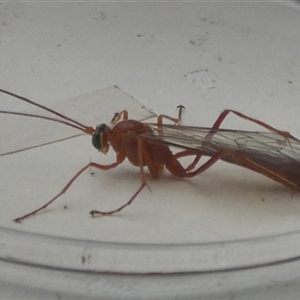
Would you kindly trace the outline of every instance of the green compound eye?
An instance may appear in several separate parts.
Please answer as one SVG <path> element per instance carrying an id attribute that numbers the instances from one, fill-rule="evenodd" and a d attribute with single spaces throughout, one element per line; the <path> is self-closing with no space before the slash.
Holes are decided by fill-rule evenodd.
<path id="1" fill-rule="evenodd" d="M 102 134 L 104 130 L 107 126 L 104 124 L 102 124 L 97 126 L 95 131 L 92 136 L 92 144 L 96 149 L 100 151 L 102 146 L 101 142 L 102 138 Z"/>

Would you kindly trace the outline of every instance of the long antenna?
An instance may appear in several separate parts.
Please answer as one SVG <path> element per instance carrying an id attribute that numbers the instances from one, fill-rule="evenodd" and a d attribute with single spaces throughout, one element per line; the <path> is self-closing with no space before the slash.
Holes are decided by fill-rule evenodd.
<path id="1" fill-rule="evenodd" d="M 23 101 L 40 108 L 57 116 L 65 120 L 72 122 L 72 123 L 67 122 L 56 118 L 52 118 L 44 116 L 34 114 L 30 114 L 18 112 L 4 111 L 0 111 L 0 113 L 7 114 L 19 115 L 23 116 L 34 117 L 57 122 L 76 128 L 89 134 L 91 134 L 94 132 L 94 128 L 86 126 L 70 118 L 51 109 L 47 107 L 37 103 L 29 99 L 3 89 L 0 89 L 0 92 L 4 93 L 18 99 Z M 77 126 L 73 124 L 77 124 L 79 126 Z"/>
<path id="2" fill-rule="evenodd" d="M 1 111 L 0 109 L 0 113 L 3 114 L 19 115 L 22 116 L 38 118 L 52 121 L 61 123 L 72 127 L 82 131 L 85 132 L 87 127 L 82 128 L 82 127 L 75 125 L 66 121 L 60 120 L 60 119 L 43 116 L 34 114 L 23 113 L 19 112 L 7 111 Z"/>

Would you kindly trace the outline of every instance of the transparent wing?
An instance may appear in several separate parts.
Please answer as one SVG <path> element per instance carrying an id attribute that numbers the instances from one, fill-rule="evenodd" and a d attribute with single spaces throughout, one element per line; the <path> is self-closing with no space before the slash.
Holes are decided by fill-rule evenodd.
<path id="1" fill-rule="evenodd" d="M 257 156 L 272 159 L 276 159 L 281 162 L 290 162 L 295 161 L 300 162 L 300 141 L 289 135 L 288 138 L 275 132 L 257 132 L 221 129 L 214 129 L 202 127 L 197 127 L 174 125 L 168 125 L 146 124 L 153 129 L 154 135 L 146 137 L 148 138 L 166 143 L 174 146 L 201 151 L 205 155 L 212 156 L 217 153 L 224 150 L 228 150 L 233 152 L 242 154 L 247 157 L 255 157 Z"/>

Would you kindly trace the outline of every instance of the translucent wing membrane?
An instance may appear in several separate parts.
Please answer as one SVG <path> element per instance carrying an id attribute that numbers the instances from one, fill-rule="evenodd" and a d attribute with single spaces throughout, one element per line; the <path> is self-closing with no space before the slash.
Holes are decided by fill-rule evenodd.
<path id="1" fill-rule="evenodd" d="M 220 159 L 260 172 L 260 169 L 252 167 L 244 163 L 245 160 L 250 161 L 259 166 L 272 172 L 283 173 L 280 176 L 288 177 L 288 180 L 294 182 L 298 186 L 300 183 L 300 141 L 292 136 L 287 137 L 276 132 L 258 132 L 222 129 L 214 129 L 202 127 L 197 127 L 173 125 L 167 125 L 147 124 L 153 129 L 154 135 L 147 135 L 147 139 L 152 139 L 153 141 L 166 143 L 173 146 L 193 150 L 199 154 L 212 157 L 218 153 L 225 151 L 229 154 Z"/>
<path id="2" fill-rule="evenodd" d="M 261 155 L 266 155 L 285 160 L 295 160 L 300 162 L 300 141 L 295 138 L 287 138 L 275 132 L 256 132 L 235 130 L 223 129 L 214 129 L 202 127 L 183 126 L 173 125 L 168 125 L 146 124 L 150 126 L 155 133 L 155 136 L 147 137 L 155 140 L 157 139 L 165 142 L 171 145 L 183 148 L 187 148 L 201 151 L 207 155 L 212 156 L 218 152 L 224 150 L 236 151 L 244 154 L 251 153 L 251 154 L 258 153 Z"/>

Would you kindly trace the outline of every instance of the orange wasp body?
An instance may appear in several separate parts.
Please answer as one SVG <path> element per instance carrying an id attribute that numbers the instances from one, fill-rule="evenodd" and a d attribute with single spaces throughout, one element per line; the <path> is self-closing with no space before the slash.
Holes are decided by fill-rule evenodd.
<path id="1" fill-rule="evenodd" d="M 46 208 L 59 197 L 64 194 L 80 174 L 90 167 L 94 167 L 103 170 L 108 170 L 116 167 L 127 158 L 131 164 L 140 168 L 141 180 L 141 186 L 125 204 L 114 210 L 106 212 L 95 210 L 90 211 L 90 215 L 110 215 L 120 211 L 132 203 L 136 197 L 146 185 L 146 179 L 143 167 L 147 167 L 152 177 L 158 177 L 164 167 L 174 176 L 190 178 L 202 173 L 220 159 L 258 172 L 294 190 L 300 191 L 300 174 L 299 170 L 300 160 L 300 141 L 293 137 L 287 132 L 280 131 L 260 121 L 233 110 L 224 110 L 211 128 L 184 126 L 180 125 L 183 106 L 179 106 L 179 113 L 178 118 L 173 118 L 163 115 L 158 116 L 157 123 L 145 123 L 128 119 L 127 110 L 116 114 L 112 120 L 112 129 L 103 123 L 95 128 L 86 126 L 49 108 L 36 103 L 26 98 L 4 90 L 0 89 L 4 93 L 41 108 L 59 117 L 53 118 L 30 114 L 4 111 L 0 111 L 0 113 L 19 115 L 40 118 L 62 123 L 80 130 L 92 136 L 92 144 L 97 150 L 106 154 L 111 146 L 116 153 L 116 162 L 109 165 L 103 165 L 91 162 L 78 171 L 59 193 L 52 199 L 39 208 L 13 221 L 19 222 L 31 216 Z M 270 131 L 264 132 L 254 132 L 219 129 L 220 125 L 230 112 L 242 118 L 253 122 Z M 192 156 L 193 160 L 189 166 L 183 167 L 179 161 L 180 157 Z M 169 148 L 170 145 L 185 149 L 173 155 Z M 202 156 L 211 157 L 202 165 L 196 167 Z M 163 119 L 168 119 L 176 124 L 170 125 L 163 124 Z"/>

